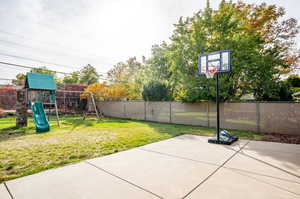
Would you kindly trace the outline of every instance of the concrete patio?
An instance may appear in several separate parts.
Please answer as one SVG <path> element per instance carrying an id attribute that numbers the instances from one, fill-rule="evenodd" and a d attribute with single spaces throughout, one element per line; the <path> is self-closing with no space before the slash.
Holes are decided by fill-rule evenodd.
<path id="1" fill-rule="evenodd" d="M 182 198 L 197 199 L 201 198 L 218 199 L 242 199 L 251 198 L 264 199 L 268 198 L 277 199 L 285 199 L 300 198 L 300 145 L 296 145 L 242 140 L 231 146 L 216 145 L 207 143 L 207 137 L 187 135 L 177 137 L 107 156 L 89 160 L 55 169 L 48 170 L 40 173 L 9 181 L 4 184 L 0 184 L 0 199 L 59 199 L 93 199 L 98 198 L 105 199 L 160 198 Z"/>

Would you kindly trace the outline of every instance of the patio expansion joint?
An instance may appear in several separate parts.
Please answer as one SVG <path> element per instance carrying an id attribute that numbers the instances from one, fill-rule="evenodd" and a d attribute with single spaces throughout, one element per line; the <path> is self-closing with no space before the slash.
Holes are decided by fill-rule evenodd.
<path id="1" fill-rule="evenodd" d="M 167 153 L 160 152 L 152 150 L 147 149 L 137 148 L 137 150 L 140 150 L 148 152 L 155 153 L 157 154 L 166 156 L 175 158 L 180 159 L 192 161 L 198 163 L 206 164 L 214 166 L 221 166 L 218 164 L 216 164 L 209 162 L 197 160 L 183 157 L 182 156 L 178 156 Z"/>
<path id="2" fill-rule="evenodd" d="M 240 154 L 250 158 L 257 161 L 269 166 L 281 171 L 290 175 L 296 177 L 300 179 L 300 176 L 294 173 L 281 168 L 265 161 L 259 159 L 247 154 L 242 151 L 241 150 Z"/>
<path id="3" fill-rule="evenodd" d="M 283 191 L 288 192 L 297 196 L 297 197 L 300 196 L 300 194 L 289 190 L 280 186 L 270 183 L 264 180 L 259 179 L 255 177 L 248 175 L 243 172 L 239 172 L 236 170 L 234 170 L 234 172 L 240 175 L 245 176 L 249 178 L 253 179 L 257 181 L 268 185 L 276 188 Z M 224 168 L 226 168 L 225 166 Z"/>
<path id="4" fill-rule="evenodd" d="M 9 196 L 10 194 L 11 199 L 15 199 L 14 198 L 6 183 L 5 182 L 3 183 L 5 187 L 8 192 Z"/>
<path id="5" fill-rule="evenodd" d="M 148 193 L 157 197 L 158 198 L 163 199 L 163 197 L 158 195 L 159 194 L 153 193 L 153 192 L 146 189 L 123 178 L 108 171 L 102 168 L 87 161 L 84 161 L 85 163 L 90 165 L 91 166 L 95 167 L 97 169 L 102 171 L 106 173 L 123 181 L 131 185 Z"/>
<path id="6" fill-rule="evenodd" d="M 234 171 L 239 172 L 252 174 L 258 176 L 262 176 L 275 179 L 283 181 L 290 182 L 288 183 L 300 184 L 300 182 L 292 180 L 281 178 L 275 176 L 269 175 L 264 174 L 255 172 L 242 169 L 236 168 L 231 167 L 223 166 L 223 168 Z"/>
<path id="7" fill-rule="evenodd" d="M 281 168 L 277 166 L 262 160 L 254 157 L 250 155 L 245 153 L 242 149 L 243 148 L 249 143 L 252 141 L 248 141 L 248 143 L 241 148 L 240 147 L 239 154 L 252 159 L 254 160 L 262 163 L 269 166 L 281 171 L 290 175 L 296 177 L 300 179 L 300 176 L 294 173 Z M 286 152 L 274 150 L 265 150 L 268 151 L 279 153 L 289 153 L 291 152 Z M 232 169 L 236 169 L 237 168 L 225 167 L 224 168 Z M 232 150 L 234 150 L 228 147 L 225 148 Z M 299 154 L 298 152 L 294 152 L 292 153 Z M 239 170 L 238 168 L 237 170 Z M 243 171 L 242 169 L 241 171 Z"/>
<path id="8" fill-rule="evenodd" d="M 228 162 L 243 149 L 250 141 L 249 141 L 244 145 L 232 155 L 225 161 L 209 175 L 196 186 L 182 198 L 185 199 L 187 197 L 194 191 L 203 184 L 210 178 L 219 170 L 224 167 L 224 165 Z"/>

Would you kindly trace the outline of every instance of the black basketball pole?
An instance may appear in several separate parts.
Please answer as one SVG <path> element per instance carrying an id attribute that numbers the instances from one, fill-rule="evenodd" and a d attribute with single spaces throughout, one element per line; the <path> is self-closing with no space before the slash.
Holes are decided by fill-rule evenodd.
<path id="1" fill-rule="evenodd" d="M 208 143 L 229 145 L 235 142 L 239 139 L 239 137 L 233 134 L 232 134 L 225 130 L 220 132 L 220 77 L 222 77 L 219 73 L 230 72 L 231 70 L 231 50 L 219 50 L 221 51 L 217 51 L 200 55 L 198 56 L 199 61 L 198 65 L 199 75 L 204 74 L 208 77 L 206 78 L 212 78 L 212 76 L 215 80 L 216 86 L 216 110 L 217 114 L 216 117 L 216 134 L 218 134 L 214 137 L 208 138 Z"/>
<path id="2" fill-rule="evenodd" d="M 216 72 L 216 96 L 217 112 L 217 142 L 219 145 L 220 141 L 220 134 L 219 136 L 220 130 L 220 125 L 219 116 L 220 118 L 219 111 L 219 74 L 220 73 Z"/>

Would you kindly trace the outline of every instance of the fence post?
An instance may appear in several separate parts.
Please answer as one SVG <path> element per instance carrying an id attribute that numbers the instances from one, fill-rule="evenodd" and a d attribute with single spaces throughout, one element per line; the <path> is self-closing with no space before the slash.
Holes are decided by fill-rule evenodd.
<path id="1" fill-rule="evenodd" d="M 207 103 L 207 124 L 209 128 L 210 126 L 210 116 L 209 118 L 210 111 L 209 107 L 210 105 L 208 101 Z"/>
<path id="2" fill-rule="evenodd" d="M 126 102 L 125 101 L 121 101 L 121 102 L 123 105 L 123 117 L 126 118 L 127 118 L 126 109 Z"/>
<path id="3" fill-rule="evenodd" d="M 172 103 L 170 100 L 169 105 L 169 123 L 172 123 Z"/>
<path id="4" fill-rule="evenodd" d="M 144 120 L 147 121 L 147 112 L 146 105 L 147 107 L 146 102 L 147 101 L 144 101 Z"/>
<path id="5" fill-rule="evenodd" d="M 256 122 L 257 128 L 257 132 L 260 132 L 260 124 L 261 123 L 260 119 L 261 121 L 260 116 L 260 103 L 258 102 L 256 102 L 256 118 L 257 118 Z"/>

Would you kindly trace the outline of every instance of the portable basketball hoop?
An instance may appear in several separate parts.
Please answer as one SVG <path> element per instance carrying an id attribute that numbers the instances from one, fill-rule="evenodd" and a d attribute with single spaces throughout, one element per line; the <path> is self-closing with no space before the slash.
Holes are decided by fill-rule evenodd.
<path id="1" fill-rule="evenodd" d="M 216 73 L 216 88 L 217 94 L 216 98 L 217 108 L 217 137 L 211 138 L 207 141 L 211 143 L 221 144 L 225 144 L 229 145 L 238 140 L 237 136 L 229 133 L 229 132 L 225 130 L 220 132 L 220 128 L 219 99 L 219 73 L 230 72 L 231 70 L 231 51 L 229 50 L 220 50 L 222 51 L 218 51 L 206 54 L 203 54 L 199 56 L 199 65 L 198 69 L 200 75 L 206 75 L 207 78 L 213 78 Z"/>

